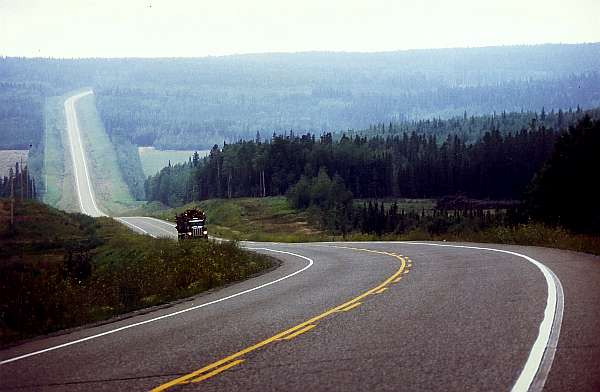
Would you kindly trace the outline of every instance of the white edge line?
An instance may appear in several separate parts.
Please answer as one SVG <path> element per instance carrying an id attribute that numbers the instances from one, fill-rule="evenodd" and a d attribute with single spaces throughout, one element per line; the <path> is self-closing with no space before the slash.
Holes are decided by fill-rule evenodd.
<path id="1" fill-rule="evenodd" d="M 176 224 L 166 221 L 152 217 L 146 217 L 136 216 L 132 218 L 149 219 L 170 226 L 174 228 L 176 227 Z M 208 238 L 217 242 L 225 242 L 229 241 L 229 240 L 222 238 L 209 235 Z M 261 243 L 262 242 L 248 241 L 241 241 L 247 244 Z"/>
<path id="2" fill-rule="evenodd" d="M 168 225 L 172 227 L 176 227 L 176 224 L 174 224 L 170 222 L 162 220 L 152 217 L 138 217 L 141 218 L 148 219 L 156 221 L 160 223 Z"/>
<path id="3" fill-rule="evenodd" d="M 175 235 L 176 237 L 176 232 L 170 231 L 164 228 L 148 222 L 145 223 L 148 224 L 150 226 L 168 234 L 172 237 L 173 236 Z M 147 219 L 144 217 L 124 217 L 121 219 Z"/>
<path id="4" fill-rule="evenodd" d="M 564 307 L 564 293 L 559 279 L 549 268 L 540 262 L 526 255 L 511 251 L 499 249 L 484 247 L 416 242 L 390 241 L 374 241 L 370 244 L 393 244 L 419 245 L 483 250 L 508 254 L 520 257 L 525 259 L 537 267 L 542 273 L 546 281 L 548 294 L 543 319 L 539 326 L 539 332 L 520 374 L 512 387 L 511 392 L 541 391 L 551 368 L 560 333 Z M 362 243 L 360 242 L 347 242 L 351 243 Z"/>
<path id="5" fill-rule="evenodd" d="M 155 221 L 166 225 L 175 229 L 176 225 L 170 222 L 158 219 L 153 217 L 135 216 L 129 216 L 125 217 L 115 218 L 116 219 L 121 219 L 124 224 L 126 219 L 134 218 L 135 219 L 147 219 Z M 226 242 L 230 240 L 222 238 L 209 235 L 208 239 L 218 242 Z M 158 237 L 144 230 L 138 226 L 130 223 L 125 223 L 134 227 L 139 229 L 155 238 Z M 175 233 L 154 225 L 150 224 L 150 226 L 154 227 L 175 236 Z M 253 244 L 258 243 L 251 241 L 242 241 L 246 244 Z M 244 245 L 243 247 L 248 247 Z"/>
<path id="6" fill-rule="evenodd" d="M 89 177 L 83 144 L 81 138 L 75 104 L 82 97 L 93 94 L 92 90 L 87 91 L 74 95 L 66 99 L 64 103 L 67 131 L 70 147 L 76 185 L 80 208 L 82 213 L 92 216 L 107 216 L 96 205 L 94 193 L 91 186 L 91 181 Z M 75 152 L 74 141 L 75 135 L 77 139 L 83 164 L 83 173 L 85 176 L 90 198 L 92 205 L 95 210 L 92 215 L 84 206 L 82 199 L 77 166 L 75 160 Z M 72 130 L 76 135 L 71 132 Z"/>
<path id="7" fill-rule="evenodd" d="M 0 365 L 17 361 L 26 358 L 62 348 L 142 325 L 168 318 L 213 304 L 221 302 L 241 295 L 246 294 L 282 281 L 302 272 L 311 267 L 314 263 L 312 259 L 295 253 L 265 248 L 246 248 L 250 250 L 264 250 L 279 253 L 292 255 L 307 260 L 308 264 L 301 269 L 278 279 L 238 293 L 202 304 L 140 322 L 131 324 L 105 332 L 26 354 L 0 361 Z M 91 201 L 98 215 L 106 216 L 96 205 L 90 179 L 88 174 L 86 161 L 78 125 L 78 121 L 75 106 L 75 102 L 81 98 L 94 93 L 90 90 L 67 98 L 64 103 L 67 130 L 71 153 L 79 202 L 82 213 L 90 215 L 83 205 L 81 194 L 80 186 L 77 173 L 78 171 L 75 161 L 75 152 L 73 135 L 70 130 L 75 130 L 79 145 L 84 167 L 84 174 L 86 178 Z M 114 218 L 123 223 L 155 238 L 157 237 L 140 227 L 119 217 Z M 138 217 L 141 218 L 148 218 L 175 228 L 175 225 L 152 217 Z M 170 234 L 174 233 L 155 225 L 149 223 L 151 226 Z M 70 122 L 73 127 L 68 127 Z"/>
<path id="8" fill-rule="evenodd" d="M 80 99 L 88 95 L 93 95 L 92 89 L 87 91 L 73 97 L 72 106 L 73 110 L 74 122 L 83 162 L 84 168 L 84 173 L 86 178 L 87 186 L 92 204 L 95 210 L 95 214 L 101 216 L 106 216 L 97 206 L 95 199 L 95 195 L 91 185 L 91 181 L 89 176 L 84 148 L 81 137 L 81 133 L 79 127 L 76 109 L 75 108 L 75 103 Z"/>
<path id="9" fill-rule="evenodd" d="M 558 342 L 561 329 L 564 307 L 564 294 L 561 282 L 555 274 L 550 270 L 552 276 L 557 288 L 557 295 L 558 293 L 556 308 L 556 313 L 552 327 L 552 331 L 542 362 L 534 380 L 528 390 L 534 392 L 539 392 L 543 390 L 547 378 L 550 372 L 554 357 L 557 350 Z"/>
<path id="10" fill-rule="evenodd" d="M 135 327 L 172 317 L 204 307 L 246 294 L 274 284 L 294 276 L 310 268 L 314 263 L 312 259 L 305 256 L 290 252 L 265 248 L 247 248 L 251 250 L 263 250 L 278 253 L 286 254 L 298 257 L 308 261 L 308 264 L 299 270 L 270 282 L 212 301 L 171 313 L 143 321 L 131 324 L 101 333 L 62 344 L 26 354 L 0 361 L 0 365 L 2 365 L 20 360 L 29 357 L 56 350 L 118 332 Z"/>
<path id="11" fill-rule="evenodd" d="M 74 96 L 66 99 L 64 103 L 65 115 L 67 131 L 67 135 L 69 142 L 71 153 L 71 159 L 73 167 L 77 193 L 81 212 L 87 214 L 84 207 L 82 202 L 81 193 L 79 185 L 78 172 L 77 166 L 75 162 L 74 142 L 73 137 L 69 129 L 70 129 L 69 125 L 72 121 L 70 117 L 71 112 L 68 108 L 68 105 L 71 105 Z"/>
<path id="12" fill-rule="evenodd" d="M 137 229 L 143 233 L 144 234 L 149 235 L 154 238 L 156 238 L 156 236 L 152 234 L 140 227 L 134 224 L 127 221 L 123 218 L 117 217 L 112 218 L 116 220 L 117 220 L 126 225 L 135 229 Z"/>

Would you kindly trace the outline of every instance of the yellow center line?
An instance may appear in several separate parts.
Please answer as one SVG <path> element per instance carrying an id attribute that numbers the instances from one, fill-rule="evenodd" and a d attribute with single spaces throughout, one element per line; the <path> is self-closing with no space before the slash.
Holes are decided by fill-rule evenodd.
<path id="1" fill-rule="evenodd" d="M 317 326 L 314 324 L 310 324 L 282 338 L 284 340 L 290 340 L 301 334 L 302 334 Z"/>
<path id="2" fill-rule="evenodd" d="M 151 392 L 157 392 L 166 390 L 178 384 L 187 384 L 190 380 L 195 378 L 204 380 L 223 371 L 221 366 L 230 362 L 235 365 L 241 362 L 234 361 L 246 354 L 256 350 L 279 340 L 324 318 L 351 306 L 368 296 L 371 295 L 384 288 L 397 278 L 404 272 L 406 265 L 406 260 L 397 254 L 386 252 L 367 249 L 350 247 L 328 245 L 331 247 L 361 251 L 385 255 L 393 257 L 399 260 L 401 265 L 397 271 L 377 286 L 346 302 L 322 313 L 293 327 L 235 353 L 195 371 L 170 381 L 152 389 Z M 205 376 L 197 377 L 208 371 L 211 371 Z M 213 372 L 219 370 L 216 374 Z"/>
<path id="3" fill-rule="evenodd" d="M 384 287 L 380 289 L 375 292 L 376 294 L 380 294 L 387 290 L 388 288 L 386 287 Z"/>
<path id="4" fill-rule="evenodd" d="M 362 304 L 361 302 L 357 302 L 347 307 L 340 310 L 341 311 L 346 312 L 351 310 L 357 307 Z"/>
<path id="5" fill-rule="evenodd" d="M 244 362 L 244 360 L 237 360 L 214 370 L 201 376 L 190 381 L 189 382 L 195 383 L 200 382 L 204 380 L 231 368 L 232 367 Z"/>

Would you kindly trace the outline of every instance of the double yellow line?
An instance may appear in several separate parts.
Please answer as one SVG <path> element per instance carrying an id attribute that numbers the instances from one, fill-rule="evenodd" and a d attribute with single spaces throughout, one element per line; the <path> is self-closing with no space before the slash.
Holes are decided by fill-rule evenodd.
<path id="1" fill-rule="evenodd" d="M 387 288 L 390 283 L 397 283 L 401 279 L 403 274 L 408 272 L 407 264 L 409 268 L 413 263 L 408 259 L 396 254 L 387 252 L 366 249 L 340 246 L 331 246 L 338 248 L 355 250 L 385 255 L 393 257 L 400 260 L 400 266 L 398 270 L 384 281 L 377 286 L 346 302 L 297 325 L 273 336 L 195 371 L 170 381 L 151 390 L 154 392 L 163 391 L 177 385 L 201 382 L 235 366 L 243 362 L 242 356 L 265 346 L 271 343 L 283 340 L 290 340 L 316 327 L 316 322 L 328 316 L 338 312 L 348 311 L 355 308 L 361 304 L 360 300 L 370 295 L 383 293 Z"/>

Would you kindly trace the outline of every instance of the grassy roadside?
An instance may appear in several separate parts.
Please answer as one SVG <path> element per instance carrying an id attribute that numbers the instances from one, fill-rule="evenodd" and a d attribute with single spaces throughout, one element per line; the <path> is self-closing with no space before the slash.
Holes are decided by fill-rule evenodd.
<path id="1" fill-rule="evenodd" d="M 104 128 L 96 110 L 94 95 L 89 95 L 80 99 L 75 105 L 81 132 L 82 141 L 87 155 L 91 179 L 93 183 L 97 201 L 103 210 L 112 215 L 117 215 L 139 204 L 131 194 L 119 167 L 116 151 Z"/>
<path id="2" fill-rule="evenodd" d="M 119 214 L 126 210 L 141 205 L 134 198 L 124 180 L 123 174 L 119 167 L 116 150 L 105 131 L 96 111 L 94 96 L 85 96 L 77 102 L 76 107 L 81 133 L 82 141 L 88 157 L 88 162 L 97 201 L 103 210 L 111 214 Z M 44 202 L 52 206 L 66 211 L 75 212 L 79 211 L 78 201 L 74 189 L 74 177 L 68 137 L 66 129 L 66 121 L 64 109 L 64 102 L 70 96 L 83 91 L 83 89 L 60 96 L 51 97 L 46 99 L 44 110 L 45 131 L 43 140 L 44 148 L 43 156 L 38 157 L 43 163 L 38 184 L 42 184 L 41 192 Z"/>
<path id="3" fill-rule="evenodd" d="M 156 203 L 150 203 L 135 211 L 130 211 L 130 215 L 149 215 L 165 220 L 174 221 L 175 215 L 189 208 L 199 207 L 207 213 L 207 220 L 210 235 L 237 240 L 264 241 L 291 242 L 325 241 L 334 238 L 310 223 L 309 215 L 305 212 L 300 212 L 290 207 L 285 197 L 267 197 L 260 198 L 215 199 L 187 204 L 178 208 L 170 209 Z"/>
<path id="4" fill-rule="evenodd" d="M 186 241 L 181 243 L 165 239 L 160 240 L 134 233 L 121 224 L 109 218 L 93 218 L 80 214 L 69 214 L 36 202 L 16 203 L 16 230 L 9 230 L 8 214 L 9 202 L 0 198 L 0 242 L 2 246 L 0 263 L 0 344 L 7 344 L 24 338 L 107 319 L 116 315 L 194 295 L 218 286 L 247 278 L 272 266 L 273 262 L 266 257 L 240 249 L 236 243 L 218 243 L 211 241 Z"/>
<path id="5" fill-rule="evenodd" d="M 75 212 L 79 210 L 77 199 L 75 195 L 74 178 L 70 153 L 69 149 L 65 148 L 68 144 L 66 132 L 66 121 L 64 113 L 64 102 L 68 95 L 47 98 L 44 107 L 44 151 L 42 176 L 44 184 L 42 189 L 40 189 L 44 202 L 54 207 L 67 211 Z"/>
<path id="6" fill-rule="evenodd" d="M 427 229 L 427 224 L 400 234 L 389 234 L 380 236 L 358 233 L 350 233 L 345 237 L 320 230 L 317 226 L 311 225 L 309 213 L 291 209 L 284 197 L 268 197 L 264 198 L 216 199 L 189 204 L 175 209 L 170 209 L 156 203 L 150 203 L 136 211 L 132 211 L 132 215 L 148 215 L 167 220 L 173 221 L 175 214 L 192 207 L 198 207 L 206 210 L 210 233 L 216 236 L 240 240 L 290 242 L 335 241 L 369 241 L 378 240 L 401 241 L 442 241 L 510 244 L 540 246 L 572 250 L 600 255 L 600 237 L 571 233 L 561 228 L 550 227 L 537 223 L 522 224 L 513 227 L 503 226 L 481 227 L 477 222 L 466 220 L 456 225 L 449 226 L 445 232 L 440 234 Z M 412 209 L 417 211 L 432 205 L 432 200 L 422 200 L 398 200 L 399 208 Z"/>
<path id="7" fill-rule="evenodd" d="M 346 239 L 352 241 L 373 241 L 377 240 L 390 241 L 436 241 L 486 243 L 548 247 L 600 255 L 600 237 L 596 236 L 572 233 L 562 228 L 551 227 L 538 223 L 532 222 L 511 227 L 503 226 L 491 227 L 479 230 L 469 229 L 456 229 L 444 234 L 432 234 L 422 229 L 416 229 L 403 234 L 392 234 L 380 236 L 355 233 L 348 235 Z"/>

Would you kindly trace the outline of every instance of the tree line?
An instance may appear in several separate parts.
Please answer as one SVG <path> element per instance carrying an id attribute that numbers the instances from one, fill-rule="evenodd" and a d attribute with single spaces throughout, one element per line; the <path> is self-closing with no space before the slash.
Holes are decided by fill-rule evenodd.
<path id="1" fill-rule="evenodd" d="M 600 187 L 598 187 L 598 172 L 600 165 L 600 120 L 586 117 L 575 126 L 571 127 L 559 137 L 551 156 L 534 178 L 526 196 L 526 201 L 532 217 L 550 224 L 563 226 L 580 232 L 600 234 Z"/>
<path id="2" fill-rule="evenodd" d="M 37 84 L 25 83 L 17 83 L 1 82 L 0 78 L 0 149 L 28 149 L 33 145 L 37 145 L 41 143 L 44 126 L 44 98 L 47 91 L 41 86 Z"/>
<path id="3" fill-rule="evenodd" d="M 201 86 L 202 93 L 190 86 L 157 90 L 155 86 L 151 88 L 104 87 L 97 90 L 99 112 L 109 133 L 125 129 L 131 141 L 139 145 L 150 145 L 164 149 L 206 149 L 215 144 L 251 138 L 255 132 L 264 130 L 280 133 L 291 129 L 307 131 L 318 134 L 330 130 L 362 130 L 379 119 L 386 119 L 386 123 L 374 132 L 388 131 L 394 133 L 431 131 L 442 137 L 451 134 L 469 134 L 472 142 L 481 135 L 483 125 L 468 121 L 457 124 L 465 111 L 472 114 L 491 113 L 502 108 L 512 111 L 522 110 L 522 118 L 529 122 L 534 111 L 542 107 L 564 109 L 559 112 L 549 111 L 547 120 L 540 117 L 536 120 L 548 126 L 559 127 L 565 124 L 579 105 L 589 108 L 600 98 L 595 87 L 600 84 L 600 73 L 587 73 L 578 77 L 556 80 L 528 80 L 501 82 L 497 84 L 460 87 L 435 84 L 429 89 L 430 81 L 409 91 L 400 84 L 396 90 L 377 85 L 368 93 L 353 92 L 353 85 L 335 87 L 324 82 L 329 88 L 307 87 L 297 91 L 292 88 L 283 91 L 273 86 L 273 93 L 259 88 L 249 88 L 242 84 L 235 93 L 217 86 Z M 517 124 L 506 123 L 499 114 L 497 127 L 502 131 L 507 127 L 514 130 Z M 433 115 L 439 120 L 420 120 Z M 442 119 L 454 119 L 446 124 Z"/>
<path id="4" fill-rule="evenodd" d="M 17 162 L 14 169 L 10 167 L 8 176 L 4 176 L 0 181 L 0 198 L 8 198 L 13 197 L 17 200 L 32 199 L 37 199 L 37 189 L 35 179 L 30 174 L 27 166 L 20 166 L 18 162 Z"/>
<path id="5" fill-rule="evenodd" d="M 564 110 L 560 109 L 556 110 L 552 109 L 548 111 L 542 106 L 540 111 L 526 111 L 508 112 L 504 110 L 498 113 L 477 116 L 464 111 L 462 115 L 445 119 L 441 118 L 428 118 L 409 121 L 392 121 L 388 123 L 380 122 L 370 125 L 367 129 L 354 132 L 348 132 L 349 135 L 357 134 L 362 136 L 389 135 L 415 132 L 419 134 L 435 135 L 439 138 L 444 138 L 451 134 L 461 135 L 467 143 L 473 143 L 491 129 L 496 129 L 503 135 L 523 129 L 531 129 L 542 126 L 546 128 L 559 129 L 564 129 L 573 124 L 587 115 L 593 118 L 600 118 L 600 108 L 582 110 L 579 106 Z"/>
<path id="6" fill-rule="evenodd" d="M 190 201 L 215 198 L 286 195 L 294 208 L 317 208 L 323 226 L 343 232 L 356 227 L 369 231 L 373 225 L 368 219 L 357 220 L 362 216 L 388 215 L 382 208 L 365 205 L 357 210 L 352 203 L 353 198 L 377 199 L 386 198 L 437 198 L 459 194 L 469 198 L 500 200 L 525 200 L 533 196 L 531 215 L 543 220 L 581 230 L 598 226 L 581 217 L 586 223 L 568 219 L 563 205 L 567 199 L 577 206 L 579 195 L 589 195 L 594 192 L 585 192 L 580 188 L 593 179 L 598 163 L 592 159 L 598 136 L 598 121 L 587 116 L 567 130 L 556 130 L 540 126 L 502 135 L 498 129 L 490 130 L 474 143 L 468 144 L 458 135 L 449 135 L 442 141 L 431 135 L 409 134 L 367 137 L 342 135 L 337 141 L 328 133 L 317 137 L 311 134 L 295 134 L 275 135 L 268 141 L 257 140 L 214 146 L 207 158 L 200 159 L 196 153 L 187 163 L 167 167 L 147 180 L 145 185 L 147 198 L 174 206 Z M 490 221 L 508 220 L 515 222 L 525 216 L 513 206 L 496 208 L 495 216 L 485 216 Z M 579 152 L 569 151 L 571 170 L 557 169 L 563 177 L 550 176 L 548 168 L 564 165 L 564 144 L 580 148 Z M 550 195 L 568 178 L 576 191 L 559 190 L 556 195 L 571 195 L 563 199 Z M 393 212 L 386 227 L 397 226 L 408 214 Z M 591 211 L 597 203 L 585 196 L 584 208 Z M 483 217 L 485 208 L 478 208 L 478 213 Z M 501 211 L 512 216 L 506 217 L 497 213 Z M 591 216 L 580 211 L 579 216 Z"/>
<path id="7" fill-rule="evenodd" d="M 448 135 L 442 142 L 434 136 L 414 133 L 398 135 L 350 138 L 344 135 L 336 142 L 330 133 L 317 137 L 312 134 L 296 135 L 292 134 L 276 135 L 266 142 L 257 140 L 226 144 L 221 148 L 215 145 L 209 155 L 201 160 L 194 156 L 188 163 L 168 167 L 146 181 L 146 194 L 148 199 L 173 205 L 201 199 L 231 197 L 283 195 L 303 177 L 309 179 L 317 177 L 322 168 L 331 176 L 338 176 L 355 198 L 383 198 L 387 197 L 430 198 L 459 193 L 475 198 L 510 199 L 519 198 L 534 174 L 546 160 L 552 151 L 558 132 L 544 126 L 503 135 L 496 129 L 487 132 L 473 144 L 469 144 L 459 135 Z"/>

